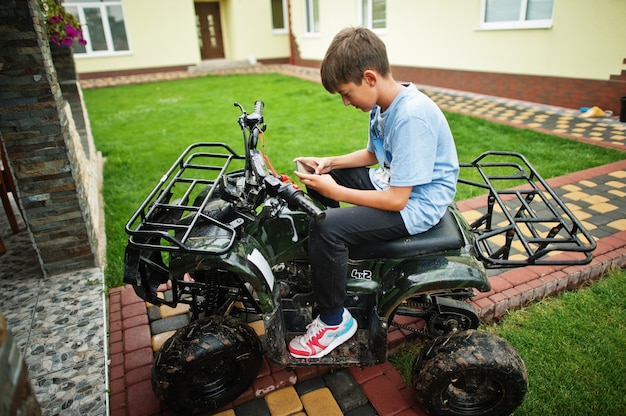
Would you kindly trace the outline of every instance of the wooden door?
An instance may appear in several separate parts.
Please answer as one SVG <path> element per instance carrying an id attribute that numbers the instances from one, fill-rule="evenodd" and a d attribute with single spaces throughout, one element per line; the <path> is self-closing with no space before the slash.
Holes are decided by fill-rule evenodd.
<path id="1" fill-rule="evenodd" d="M 224 58 L 224 51 L 221 27 L 220 16 L 219 3 L 214 2 L 208 3 L 195 3 L 196 18 L 201 56 L 202 60 Z"/>

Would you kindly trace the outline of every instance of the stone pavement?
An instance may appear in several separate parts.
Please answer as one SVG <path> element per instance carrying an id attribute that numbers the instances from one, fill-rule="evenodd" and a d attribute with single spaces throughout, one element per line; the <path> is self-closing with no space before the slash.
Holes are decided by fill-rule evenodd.
<path id="1" fill-rule="evenodd" d="M 43 415 L 76 416 L 108 416 L 107 367 L 107 329 L 105 312 L 104 281 L 102 268 L 95 268 L 44 277 L 36 253 L 21 217 L 17 216 L 20 231 L 13 235 L 3 211 L 0 215 L 0 231 L 8 251 L 0 257 L 0 309 L 5 316 L 19 352 L 26 362 L 28 374 Z M 15 212 L 19 212 L 15 204 Z"/>
<path id="2" fill-rule="evenodd" d="M 122 415 L 135 416 L 172 414 L 162 407 L 152 392 L 149 380 L 154 351 L 168 334 L 161 321 L 169 320 L 170 330 L 185 323 L 185 309 L 154 308 L 140 300 L 129 286 L 111 289 L 107 300 L 108 314 L 105 318 L 102 291 L 102 269 L 92 269 L 43 279 L 37 263 L 37 256 L 21 223 L 22 232 L 12 235 L 4 215 L 0 215 L 0 231 L 9 251 L 0 257 L 0 307 L 27 363 L 32 383 L 45 415 Z M 491 275 L 492 291 L 475 297 L 474 304 L 483 319 L 488 320 L 537 299 L 577 287 L 602 275 L 609 267 L 625 267 L 626 248 L 626 157 L 622 161 L 553 179 L 548 182 L 583 223 L 597 241 L 594 259 L 589 265 L 564 267 L 530 266 Z M 332 371 L 328 368 L 285 369 L 265 360 L 258 376 L 250 389 L 219 414 L 224 416 L 261 415 L 424 415 L 396 370 L 388 363 L 379 366 Z M 419 85 L 445 110 L 482 117 L 497 122 L 545 132 L 601 146 L 624 150 L 626 125 L 615 118 L 581 119 L 576 111 Z M 82 81 L 84 89 L 124 84 L 186 78 L 203 74 L 182 71 L 178 72 Z M 315 81 L 319 79 L 318 70 L 284 65 L 258 66 L 235 69 L 237 73 L 276 72 Z M 460 202 L 459 206 L 467 217 L 474 217 L 484 206 L 483 198 Z M 407 334 L 403 330 L 391 328 L 388 340 L 392 347 L 400 344 Z M 216 69 L 215 74 L 233 73 L 228 70 Z M 107 404 L 106 387 L 110 392 Z"/>

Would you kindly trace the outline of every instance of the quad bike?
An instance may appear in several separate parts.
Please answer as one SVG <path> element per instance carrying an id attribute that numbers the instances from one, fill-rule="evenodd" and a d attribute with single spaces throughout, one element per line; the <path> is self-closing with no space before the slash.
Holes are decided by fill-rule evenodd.
<path id="1" fill-rule="evenodd" d="M 507 415 L 522 403 L 528 384 L 526 366 L 513 347 L 494 335 L 476 331 L 480 319 L 469 302 L 476 291 L 490 291 L 486 269 L 534 264 L 582 264 L 590 262 L 595 243 L 588 233 L 521 154 L 489 151 L 463 167 L 481 181 L 460 178 L 459 182 L 487 191 L 488 207 L 485 214 L 469 225 L 453 205 L 438 224 L 427 232 L 395 241 L 379 242 L 350 247 L 346 306 L 359 325 L 355 336 L 322 359 L 293 359 L 286 346 L 291 338 L 304 332 L 317 313 L 310 281 L 311 268 L 306 254 L 310 221 L 324 221 L 324 208 L 285 177 L 275 173 L 268 158 L 256 147 L 264 135 L 263 102 L 257 101 L 251 115 L 235 102 L 241 113 L 238 119 L 245 143 L 243 156 L 224 143 L 196 143 L 185 150 L 130 219 L 125 229 L 129 236 L 125 257 L 125 282 L 132 285 L 141 298 L 155 305 L 189 304 L 191 323 L 180 329 L 158 351 L 152 371 L 152 385 L 157 396 L 179 414 L 215 411 L 238 397 L 256 377 L 263 355 L 282 366 L 368 366 L 387 360 L 387 334 L 391 325 L 413 333 L 423 346 L 411 372 L 417 399 L 431 415 Z M 159 287 L 169 284 L 171 295 L 158 296 Z M 261 335 L 251 329 L 250 322 L 262 322 Z M 407 326 L 404 317 L 414 318 L 423 325 Z M 553 254 L 569 252 L 558 261 Z"/>

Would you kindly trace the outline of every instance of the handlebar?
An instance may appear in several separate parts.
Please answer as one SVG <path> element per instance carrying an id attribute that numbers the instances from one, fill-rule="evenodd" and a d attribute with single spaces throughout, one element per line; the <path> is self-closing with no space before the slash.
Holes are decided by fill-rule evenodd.
<path id="1" fill-rule="evenodd" d="M 261 129 L 264 128 L 260 126 L 263 122 L 263 116 L 264 102 L 261 100 L 256 100 L 254 106 L 254 111 L 250 114 L 246 114 L 245 110 L 242 105 L 237 102 L 233 104 L 240 109 L 242 113 L 239 119 L 239 122 L 243 129 L 244 126 L 251 130 L 257 127 Z"/>
<path id="2" fill-rule="evenodd" d="M 254 110 L 253 114 L 255 114 L 259 116 L 260 117 L 262 117 L 262 115 L 264 107 L 264 102 L 260 100 L 255 101 Z"/>
<path id="3" fill-rule="evenodd" d="M 254 112 L 246 116 L 246 123 L 249 128 L 253 129 L 260 126 L 263 122 L 263 114 L 264 104 L 262 100 L 257 100 L 254 105 Z"/>
<path id="4" fill-rule="evenodd" d="M 267 173 L 264 158 L 256 148 L 259 133 L 265 130 L 265 125 L 263 125 L 263 116 L 264 104 L 262 100 L 257 100 L 254 105 L 254 112 L 247 115 L 244 109 L 238 102 L 233 104 L 240 109 L 242 113 L 238 120 L 244 135 L 244 140 L 246 147 L 246 171 L 260 179 L 264 182 L 268 194 L 272 196 L 277 196 L 286 201 L 289 207 L 293 209 L 300 209 L 320 223 L 325 217 L 325 214 L 307 194 L 296 188 L 291 184 L 284 183 L 277 177 Z"/>
<path id="5" fill-rule="evenodd" d="M 325 216 L 325 211 L 321 210 L 309 196 L 301 190 L 296 188 L 291 184 L 285 184 L 280 179 L 273 176 L 267 176 L 264 180 L 269 194 L 273 196 L 278 196 L 287 202 L 290 208 L 295 209 L 300 209 L 313 218 L 318 223 L 324 220 Z"/>

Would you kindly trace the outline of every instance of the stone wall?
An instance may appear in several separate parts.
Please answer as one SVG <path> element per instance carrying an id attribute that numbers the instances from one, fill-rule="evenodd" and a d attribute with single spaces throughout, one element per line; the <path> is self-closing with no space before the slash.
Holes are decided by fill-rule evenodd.
<path id="1" fill-rule="evenodd" d="M 29 416 L 41 416 L 41 411 L 28 377 L 28 371 L 23 358 L 13 337 L 7 326 L 7 322 L 0 310 L 0 370 L 0 392 L 0 415 Z"/>
<path id="2" fill-rule="evenodd" d="M 94 148 L 78 82 L 74 80 L 63 81 L 69 101 L 65 99 L 58 81 L 45 31 L 43 19 L 37 0 L 3 0 L 0 6 L 0 129 L 11 169 L 14 176 L 28 230 L 31 234 L 44 274 L 49 275 L 101 265 L 105 242 L 100 197 L 101 171 L 101 158 Z M 72 114 L 79 114 L 80 135 Z"/>

